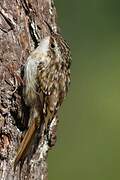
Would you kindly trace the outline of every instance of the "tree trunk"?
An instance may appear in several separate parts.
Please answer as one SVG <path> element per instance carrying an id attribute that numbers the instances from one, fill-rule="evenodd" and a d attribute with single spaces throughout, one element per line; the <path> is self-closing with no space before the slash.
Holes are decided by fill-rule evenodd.
<path id="1" fill-rule="evenodd" d="M 48 151 L 50 147 L 47 144 L 43 129 L 40 134 L 38 129 L 36 133 L 28 152 L 24 159 L 18 163 L 15 169 L 14 166 L 14 162 L 17 152 L 19 146 L 23 136 L 26 131 L 28 127 L 29 109 L 25 105 L 23 101 L 22 90 L 24 83 L 22 79 L 23 72 L 23 66 L 25 62 L 31 51 L 35 49 L 42 38 L 50 34 L 50 26 L 52 30 L 57 32 L 56 17 L 56 10 L 54 4 L 52 0 L 0 0 L 0 66 L 0 179 L 3 180 L 25 180 L 23 179 L 30 180 L 46 180 L 48 175 L 47 164 L 46 160 Z M 56 133 L 57 119 L 51 123 L 50 128 L 52 146 L 55 144 L 56 137 Z M 23 121 L 22 114 L 24 114 L 24 119 L 27 121 Z"/>

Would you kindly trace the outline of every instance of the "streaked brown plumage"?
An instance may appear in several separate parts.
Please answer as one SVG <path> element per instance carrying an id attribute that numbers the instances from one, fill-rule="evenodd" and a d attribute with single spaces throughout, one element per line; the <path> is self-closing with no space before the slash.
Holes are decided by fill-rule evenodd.
<path id="1" fill-rule="evenodd" d="M 63 100 L 67 93 L 70 82 L 70 51 L 68 46 L 60 34 L 53 34 L 52 32 L 51 36 L 48 36 L 41 40 L 40 44 L 29 56 L 25 65 L 24 75 L 24 79 L 26 84 L 24 90 L 24 97 L 26 105 L 30 107 L 30 113 L 29 128 L 18 151 L 17 156 L 15 162 L 16 165 L 26 151 L 26 149 L 28 146 L 34 133 L 35 133 L 35 129 L 41 125 L 41 121 L 45 123 L 45 129 L 48 130 L 50 122 L 55 118 L 58 112 L 58 110 L 63 101 Z"/>

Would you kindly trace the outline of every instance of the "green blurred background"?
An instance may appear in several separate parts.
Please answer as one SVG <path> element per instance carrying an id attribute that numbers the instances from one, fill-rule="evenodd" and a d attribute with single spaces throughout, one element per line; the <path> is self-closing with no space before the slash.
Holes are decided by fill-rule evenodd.
<path id="1" fill-rule="evenodd" d="M 51 151 L 49 153 L 48 164 L 49 162 L 49 180 L 76 180 L 74 179 L 83 180 L 120 180 L 120 1 L 116 0 L 56 0 L 55 2 L 58 13 L 58 21 L 61 27 L 61 30 L 64 36 L 69 42 L 71 48 L 73 60 L 71 69 L 72 73 L 72 81 L 69 94 L 61 109 L 60 116 L 60 120 L 58 130 L 56 147 Z"/>

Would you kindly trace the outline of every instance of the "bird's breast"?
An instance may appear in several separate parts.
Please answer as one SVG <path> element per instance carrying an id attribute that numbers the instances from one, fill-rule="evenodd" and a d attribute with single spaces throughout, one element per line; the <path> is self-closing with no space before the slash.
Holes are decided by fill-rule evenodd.
<path id="1" fill-rule="evenodd" d="M 36 99 L 36 93 L 37 77 L 37 68 L 39 64 L 40 63 L 38 59 L 35 60 L 30 57 L 29 57 L 26 63 L 25 68 L 24 75 L 25 85 L 26 83 L 25 88 L 25 101 L 29 106 L 32 102 L 33 104 Z"/>

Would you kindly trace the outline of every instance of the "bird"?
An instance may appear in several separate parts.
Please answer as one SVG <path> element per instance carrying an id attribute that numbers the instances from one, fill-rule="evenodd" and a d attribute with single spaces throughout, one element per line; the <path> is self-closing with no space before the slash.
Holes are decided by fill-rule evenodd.
<path id="1" fill-rule="evenodd" d="M 30 107 L 29 124 L 28 129 L 19 147 L 15 160 L 15 167 L 23 157 L 25 153 L 26 153 L 30 143 L 36 131 L 41 125 L 43 122 L 45 125 L 45 132 L 49 132 L 49 126 L 53 119 L 57 118 L 58 112 L 61 105 L 63 101 L 67 94 L 69 88 L 70 82 L 70 76 L 71 56 L 70 49 L 68 45 L 60 33 L 52 33 L 42 38 L 37 48 L 32 51 L 28 57 L 24 66 L 24 74 L 23 78 L 25 83 L 23 90 L 24 101 L 26 106 Z"/>

